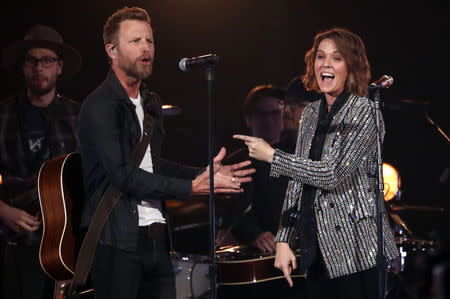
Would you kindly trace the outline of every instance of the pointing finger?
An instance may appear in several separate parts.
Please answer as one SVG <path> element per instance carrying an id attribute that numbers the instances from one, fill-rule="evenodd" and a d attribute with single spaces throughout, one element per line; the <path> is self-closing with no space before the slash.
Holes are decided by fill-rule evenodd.
<path id="1" fill-rule="evenodd" d="M 293 282 L 291 278 L 290 273 L 291 271 L 290 266 L 286 266 L 282 268 L 284 269 L 283 270 L 284 276 L 288 283 L 291 288 L 293 286 Z"/>
<path id="2" fill-rule="evenodd" d="M 251 136 L 246 135 L 242 135 L 237 134 L 233 135 L 233 138 L 238 139 L 245 141 L 253 141 L 255 138 Z"/>

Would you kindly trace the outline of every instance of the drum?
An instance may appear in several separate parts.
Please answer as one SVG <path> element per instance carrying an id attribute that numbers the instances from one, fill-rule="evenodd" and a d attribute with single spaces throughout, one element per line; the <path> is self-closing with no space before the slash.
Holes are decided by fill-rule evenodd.
<path id="1" fill-rule="evenodd" d="M 408 235 L 404 231 L 400 230 L 399 232 L 396 232 L 395 241 L 400 253 L 400 258 L 397 262 L 396 268 L 401 272 L 404 272 L 406 263 L 405 259 L 406 259 L 408 255 L 415 254 L 432 254 L 438 247 L 436 242 L 432 240 L 428 240 L 416 238 Z"/>
<path id="2" fill-rule="evenodd" d="M 182 255 L 178 253 L 173 253 L 171 256 L 176 282 L 176 299 L 200 299 L 207 298 L 209 295 L 210 280 L 209 282 L 209 257 L 201 255 Z"/>

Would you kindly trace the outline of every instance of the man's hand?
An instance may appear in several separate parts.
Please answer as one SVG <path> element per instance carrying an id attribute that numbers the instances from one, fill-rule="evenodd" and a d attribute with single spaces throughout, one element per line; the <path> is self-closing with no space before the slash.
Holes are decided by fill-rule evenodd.
<path id="1" fill-rule="evenodd" d="M 223 146 L 213 161 L 215 171 L 217 170 L 221 175 L 233 177 L 236 182 L 244 183 L 252 181 L 251 174 L 255 173 L 255 168 L 243 169 L 251 164 L 249 160 L 229 165 L 223 165 L 222 162 L 226 155 L 226 150 Z"/>
<path id="2" fill-rule="evenodd" d="M 244 190 L 240 187 L 240 183 L 232 179 L 234 177 L 224 176 L 219 173 L 217 171 L 214 175 L 214 193 L 240 193 Z M 195 178 L 192 182 L 192 195 L 205 195 L 209 194 L 210 187 L 209 170 L 205 170 L 205 171 Z"/>
<path id="3" fill-rule="evenodd" d="M 232 246 L 237 245 L 239 244 L 237 240 L 235 238 L 230 228 L 226 229 L 220 229 L 217 231 L 216 238 L 216 245 L 217 247 L 224 246 Z"/>
<path id="4" fill-rule="evenodd" d="M 5 225 L 16 232 L 29 231 L 29 232 L 37 230 L 41 224 L 41 221 L 37 217 L 33 216 L 22 210 L 12 207 L 1 201 L 0 202 L 0 218 Z"/>
<path id="5" fill-rule="evenodd" d="M 255 169 L 241 169 L 251 164 L 250 160 L 226 166 L 221 163 L 226 154 L 226 149 L 222 147 L 217 156 L 213 159 L 214 171 L 214 193 L 237 193 L 244 192 L 240 185 L 243 183 L 251 181 L 253 179 L 249 175 L 255 172 Z M 209 165 L 206 170 L 198 176 L 192 182 L 192 195 L 204 195 L 209 194 Z"/>
<path id="6" fill-rule="evenodd" d="M 292 270 L 297 268 L 296 262 L 296 258 L 291 249 L 290 248 L 288 243 L 287 243 L 280 242 L 276 243 L 276 256 L 274 266 L 279 269 L 283 271 L 284 276 L 288 282 L 291 287 L 293 286 L 293 282 L 290 275 L 291 275 Z"/>
<path id="7" fill-rule="evenodd" d="M 248 147 L 249 156 L 258 160 L 267 162 L 272 163 L 275 150 L 265 141 L 261 138 L 254 137 L 245 135 L 233 135 L 233 138 L 243 140 Z"/>
<path id="8" fill-rule="evenodd" d="M 252 242 L 253 246 L 259 249 L 262 253 L 267 254 L 271 254 L 275 252 L 276 248 L 275 237 L 271 232 L 267 231 L 262 233 Z"/>

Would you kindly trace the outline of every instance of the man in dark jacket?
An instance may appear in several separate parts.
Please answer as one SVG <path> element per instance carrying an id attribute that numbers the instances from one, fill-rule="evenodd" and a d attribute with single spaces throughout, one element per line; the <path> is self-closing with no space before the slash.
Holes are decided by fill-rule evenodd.
<path id="1" fill-rule="evenodd" d="M 91 271 L 92 282 L 97 298 L 175 298 L 174 275 L 170 260 L 167 238 L 166 220 L 162 200 L 166 198 L 187 198 L 191 195 L 208 194 L 209 188 L 209 172 L 183 166 L 165 160 L 160 157 L 160 149 L 164 133 L 163 129 L 161 103 L 159 97 L 141 82 L 151 74 L 154 55 L 154 40 L 149 16 L 145 10 L 134 7 L 117 10 L 105 23 L 103 36 L 105 49 L 111 64 L 111 68 L 104 82 L 85 99 L 80 114 L 79 138 L 81 143 L 86 199 L 82 217 L 82 228 L 87 228 L 98 205 L 99 201 L 108 185 L 112 185 L 123 193 L 106 222 L 96 249 Z M 223 148 L 214 160 L 214 180 L 216 192 L 237 193 L 243 191 L 239 185 L 252 179 L 246 176 L 255 170 L 239 170 L 249 165 L 249 161 L 230 166 L 222 166 L 221 161 L 226 154 Z M 146 114 L 154 118 L 154 127 L 152 136 L 143 160 L 139 165 L 131 158 L 131 153 L 141 139 L 143 128 L 143 119 Z"/>
<path id="2" fill-rule="evenodd" d="M 251 208 L 238 219 L 237 223 L 233 225 L 232 231 L 237 240 L 242 243 L 251 244 L 263 253 L 269 254 L 273 254 L 275 250 L 275 237 L 278 227 L 282 204 L 288 181 L 283 178 L 276 179 L 269 177 L 270 168 L 267 164 L 257 161 L 253 161 L 256 171 L 253 182 L 247 185 L 243 194 L 247 202 L 251 202 Z M 313 100 L 314 96 L 313 92 L 307 92 L 299 78 L 295 78 L 291 82 L 281 105 L 282 109 L 282 128 L 280 140 L 272 146 L 278 148 L 290 153 L 294 153 L 299 123 L 303 109 Z"/>
<path id="3" fill-rule="evenodd" d="M 4 298 L 52 298 L 53 290 L 53 282 L 41 269 L 38 257 L 39 243 L 42 232 L 42 227 L 39 215 L 39 203 L 36 188 L 37 175 L 42 163 L 51 158 L 79 150 L 79 143 L 76 133 L 76 120 L 81 105 L 56 93 L 56 82 L 59 77 L 69 78 L 80 70 L 81 58 L 77 50 L 63 43 L 61 36 L 52 28 L 42 25 L 37 25 L 30 29 L 24 39 L 13 43 L 3 51 L 3 65 L 11 74 L 20 70 L 26 85 L 23 91 L 3 101 L 0 106 L 0 173 L 4 179 L 0 189 L 0 228 L 3 232 L 5 241 L 2 275 L 1 281 Z M 12 200 L 23 194 L 27 195 L 20 201 Z"/>
<path id="4" fill-rule="evenodd" d="M 253 177 L 253 181 L 245 186 L 245 190 L 240 200 L 250 204 L 249 208 L 239 216 L 231 228 L 232 237 L 242 244 L 247 245 L 255 250 L 255 255 L 275 255 L 275 236 L 278 228 L 284 197 L 289 180 L 283 177 L 277 178 L 269 177 L 270 165 L 259 161 L 252 161 L 256 172 Z M 294 154 L 300 118 L 303 110 L 314 98 L 315 93 L 306 91 L 300 78 L 294 78 L 290 83 L 281 102 L 281 119 L 282 127 L 280 140 L 271 146 Z M 230 297 L 237 298 L 295 298 L 295 291 L 284 281 L 279 279 L 250 285 L 221 287 L 219 294 L 222 299 Z M 295 285 L 295 289 L 302 289 L 302 278 Z M 259 275 L 269 275 L 269 273 L 259 273 Z"/>

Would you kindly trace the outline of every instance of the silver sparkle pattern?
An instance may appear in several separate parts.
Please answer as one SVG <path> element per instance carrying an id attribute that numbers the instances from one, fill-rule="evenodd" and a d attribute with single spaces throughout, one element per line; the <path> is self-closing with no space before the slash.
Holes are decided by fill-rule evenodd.
<path id="1" fill-rule="evenodd" d="M 299 214 L 303 183 L 317 187 L 314 208 L 317 221 L 317 234 L 320 248 L 329 276 L 333 278 L 365 270 L 375 266 L 377 250 L 376 203 L 375 181 L 376 167 L 376 128 L 374 117 L 373 103 L 366 98 L 351 95 L 333 119 L 325 140 L 321 162 L 308 159 L 312 141 L 318 121 L 320 101 L 313 102 L 305 108 L 300 124 L 295 154 L 288 154 L 276 149 L 271 167 L 271 176 L 277 177 L 281 175 L 291 177 L 286 193 L 278 232 L 276 238 L 276 242 L 287 242 L 293 247 L 299 235 L 295 224 Z M 385 253 L 388 261 L 399 254 L 387 219 L 384 217 Z M 382 135 L 384 138 L 384 126 L 382 126 Z"/>

